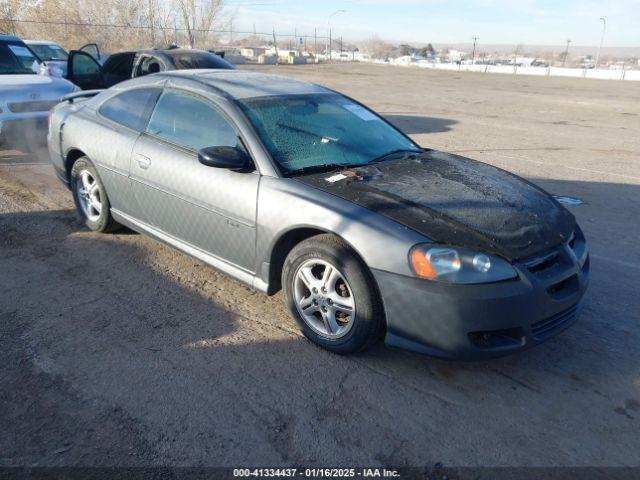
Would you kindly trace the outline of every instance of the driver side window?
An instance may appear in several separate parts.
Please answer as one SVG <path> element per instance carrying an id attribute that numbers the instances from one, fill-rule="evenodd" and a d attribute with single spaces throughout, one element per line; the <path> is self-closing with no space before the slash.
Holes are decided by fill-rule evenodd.
<path id="1" fill-rule="evenodd" d="M 218 110 L 207 102 L 189 94 L 173 91 L 165 91 L 158 101 L 147 127 L 147 133 L 183 147 L 198 151 L 203 148 L 223 146 L 234 147 L 238 146 L 238 134 L 236 130 Z"/>
<path id="2" fill-rule="evenodd" d="M 142 59 L 137 68 L 136 73 L 136 77 L 143 76 L 159 72 L 164 70 L 162 63 L 158 58 L 151 56 L 147 56 Z"/>

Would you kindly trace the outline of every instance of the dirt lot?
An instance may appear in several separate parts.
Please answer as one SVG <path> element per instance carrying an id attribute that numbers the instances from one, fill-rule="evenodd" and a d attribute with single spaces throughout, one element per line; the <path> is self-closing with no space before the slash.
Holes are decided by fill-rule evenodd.
<path id="1" fill-rule="evenodd" d="M 318 349 L 300 336 L 282 305 L 280 294 L 268 299 L 172 250 L 133 232 L 97 236 L 76 223 L 70 194 L 59 185 L 44 157 L 0 151 L 0 465 L 296 465 L 495 466 L 520 465 L 640 465 L 640 241 L 640 85 L 635 83 L 421 71 L 386 67 L 337 65 L 326 67 L 266 67 L 262 68 L 328 85 L 373 106 L 426 146 L 461 153 L 518 173 L 556 194 L 580 198 L 588 203 L 571 208 L 585 230 L 592 252 L 592 282 L 581 319 L 570 331 L 530 351 L 495 361 L 472 364 L 451 363 L 380 347 L 361 355 L 343 358 Z"/>

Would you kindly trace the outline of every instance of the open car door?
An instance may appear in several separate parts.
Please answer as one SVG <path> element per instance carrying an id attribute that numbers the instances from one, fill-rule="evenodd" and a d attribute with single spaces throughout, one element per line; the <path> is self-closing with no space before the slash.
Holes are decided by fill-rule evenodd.
<path id="1" fill-rule="evenodd" d="M 77 50 L 74 50 L 69 53 L 67 79 L 83 90 L 100 89 L 104 87 L 102 67 L 92 55 L 86 52 Z"/>
<path id="2" fill-rule="evenodd" d="M 90 43 L 85 45 L 78 49 L 78 50 L 89 54 L 101 64 L 103 63 L 98 45 L 94 43 Z"/>

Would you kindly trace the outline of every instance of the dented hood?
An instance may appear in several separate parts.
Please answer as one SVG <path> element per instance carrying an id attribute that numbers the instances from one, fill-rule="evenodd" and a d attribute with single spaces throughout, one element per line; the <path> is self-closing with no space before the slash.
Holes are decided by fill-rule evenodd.
<path id="1" fill-rule="evenodd" d="M 455 155 L 429 150 L 418 156 L 350 169 L 340 174 L 317 173 L 295 177 L 298 181 L 345 199 L 396 221 L 426 236 L 435 242 L 472 248 L 499 255 L 513 261 L 527 257 L 567 241 L 575 227 L 575 218 L 551 196 L 540 188 L 521 178 L 490 165 Z"/>

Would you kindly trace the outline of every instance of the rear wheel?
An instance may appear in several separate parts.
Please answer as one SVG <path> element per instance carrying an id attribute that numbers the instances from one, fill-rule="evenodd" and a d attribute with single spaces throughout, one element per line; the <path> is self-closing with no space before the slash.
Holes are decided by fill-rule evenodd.
<path id="1" fill-rule="evenodd" d="M 110 210 L 110 204 L 103 184 L 99 176 L 95 167 L 87 157 L 81 157 L 74 164 L 71 171 L 70 179 L 70 183 L 77 210 L 81 220 L 87 227 L 93 231 L 102 232 L 107 232 L 115 230 L 121 226 L 113 219 Z"/>
<path id="2" fill-rule="evenodd" d="M 338 238 L 332 235 L 318 235 L 302 242 L 293 249 L 287 257 L 283 270 L 283 282 L 285 298 L 290 311 L 299 324 L 305 336 L 322 347 L 337 353 L 350 353 L 364 349 L 379 338 L 383 323 L 381 303 L 374 282 L 368 270 L 349 247 Z"/>

